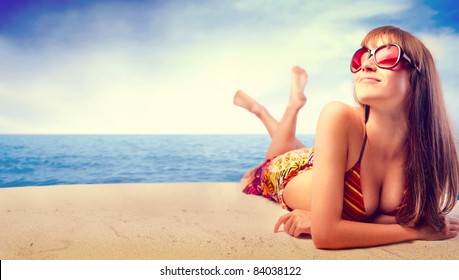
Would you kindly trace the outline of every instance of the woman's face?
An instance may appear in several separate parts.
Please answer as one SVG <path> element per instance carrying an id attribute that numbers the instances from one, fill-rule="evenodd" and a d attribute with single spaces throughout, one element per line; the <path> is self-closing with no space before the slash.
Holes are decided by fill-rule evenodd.
<path id="1" fill-rule="evenodd" d="M 405 97 L 409 94 L 410 88 L 409 76 L 410 76 L 409 66 L 406 61 L 402 60 L 400 62 L 397 66 L 391 69 L 385 69 L 379 68 L 375 63 L 372 55 L 370 58 L 363 62 L 361 70 L 354 74 L 355 91 L 356 96 L 360 103 L 372 106 L 383 106 L 389 108 L 396 108 L 403 104 Z M 376 43 L 366 47 L 373 50 L 378 47 L 387 43 L 387 42 L 380 39 Z"/>

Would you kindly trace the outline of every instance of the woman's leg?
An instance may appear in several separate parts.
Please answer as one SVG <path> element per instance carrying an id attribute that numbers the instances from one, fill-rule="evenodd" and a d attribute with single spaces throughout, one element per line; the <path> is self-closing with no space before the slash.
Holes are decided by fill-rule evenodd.
<path id="1" fill-rule="evenodd" d="M 265 157 L 269 159 L 289 151 L 297 148 L 297 138 L 295 137 L 298 112 L 306 104 L 306 96 L 304 95 L 304 91 L 308 78 L 306 73 L 301 67 L 292 67 L 292 74 L 290 98 L 285 112 L 276 129 L 271 136 L 272 138 L 271 144 Z"/>
<path id="2" fill-rule="evenodd" d="M 279 122 L 270 114 L 266 108 L 258 103 L 248 95 L 242 91 L 238 90 L 235 95 L 233 100 L 234 104 L 241 107 L 246 109 L 255 115 L 261 120 L 268 132 L 271 138 L 278 126 Z"/>
<path id="3" fill-rule="evenodd" d="M 265 107 L 258 103 L 245 93 L 239 90 L 236 93 L 233 101 L 235 105 L 242 107 L 246 109 L 250 112 L 256 115 L 262 122 L 267 130 L 269 134 L 272 138 L 277 132 L 280 123 L 273 117 Z M 295 134 L 293 134 L 295 145 L 292 149 L 297 149 L 305 147 L 295 136 Z M 305 74 L 304 70 L 298 67 L 292 68 L 292 76 L 298 74 L 293 74 L 301 71 Z M 290 142 L 289 143 L 287 151 L 292 150 Z M 292 89 L 293 87 L 293 79 L 296 79 L 292 77 Z M 304 84 L 301 92 L 305 91 L 304 90 Z M 278 138 L 283 138 L 279 136 L 275 136 Z M 304 102 L 306 101 L 303 94 Z M 290 100 L 289 104 L 292 102 Z"/>
<path id="4" fill-rule="evenodd" d="M 296 121 L 299 110 L 303 107 L 306 102 L 306 98 L 304 94 L 304 89 L 307 82 L 307 75 L 305 71 L 297 66 L 292 69 L 292 80 L 290 98 L 289 102 L 283 117 L 280 122 L 273 118 L 266 108 L 261 105 L 241 91 L 236 92 L 234 99 L 234 104 L 244 108 L 253 113 L 262 121 L 269 133 L 272 139 L 266 158 L 271 158 L 294 149 L 302 148 L 305 146 L 295 137 L 296 129 Z M 299 209 L 310 210 L 310 188 L 312 171 L 307 171 L 293 178 L 287 185 L 283 193 L 284 202 L 292 209 Z"/>
<path id="5" fill-rule="evenodd" d="M 271 138 L 279 126 L 279 122 L 274 118 L 265 107 L 258 103 L 254 100 L 248 95 L 244 91 L 238 90 L 235 95 L 233 101 L 235 105 L 242 107 L 246 109 L 250 112 L 254 114 L 261 120 L 268 132 Z M 296 138 L 296 149 L 305 147 L 306 146 L 297 139 Z"/>

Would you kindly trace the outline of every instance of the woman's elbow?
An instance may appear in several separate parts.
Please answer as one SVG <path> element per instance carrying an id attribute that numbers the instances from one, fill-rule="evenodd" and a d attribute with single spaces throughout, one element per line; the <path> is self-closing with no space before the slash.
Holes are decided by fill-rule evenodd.
<path id="1" fill-rule="evenodd" d="M 330 244 L 330 239 L 333 239 L 330 236 L 322 231 L 312 231 L 311 233 L 314 246 L 318 249 L 332 249 L 332 244 Z"/>
<path id="2" fill-rule="evenodd" d="M 318 238 L 316 238 L 313 236 L 312 238 L 314 246 L 318 249 L 328 249 L 324 241 Z"/>
<path id="3" fill-rule="evenodd" d="M 333 246 L 332 242 L 331 242 L 325 238 L 321 237 L 314 237 L 314 234 L 312 238 L 314 246 L 318 249 L 336 249 L 335 246 Z"/>
<path id="4" fill-rule="evenodd" d="M 318 249 L 339 249 L 342 247 L 340 242 L 338 236 L 337 236 L 333 234 L 334 230 L 312 230 L 311 234 L 314 246 Z"/>

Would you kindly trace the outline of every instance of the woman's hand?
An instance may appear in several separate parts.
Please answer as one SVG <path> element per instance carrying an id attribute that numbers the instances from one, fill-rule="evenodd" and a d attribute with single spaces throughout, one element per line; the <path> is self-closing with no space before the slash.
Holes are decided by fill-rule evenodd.
<path id="1" fill-rule="evenodd" d="M 274 232 L 278 232 L 280 226 L 284 223 L 284 231 L 293 236 L 298 238 L 302 234 L 311 234 L 311 211 L 300 210 L 296 209 L 280 217 L 277 222 L 274 228 Z"/>
<path id="2" fill-rule="evenodd" d="M 442 230 L 438 232 L 429 227 L 423 227 L 420 231 L 420 239 L 427 240 L 442 240 L 452 238 L 457 236 L 459 232 L 459 219 L 454 217 L 449 216 L 445 216 L 444 226 Z"/>

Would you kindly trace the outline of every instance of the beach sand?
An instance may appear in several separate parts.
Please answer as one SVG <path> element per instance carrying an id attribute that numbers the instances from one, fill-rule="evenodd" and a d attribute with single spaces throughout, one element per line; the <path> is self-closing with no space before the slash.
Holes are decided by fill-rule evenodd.
<path id="1" fill-rule="evenodd" d="M 310 237 L 294 238 L 283 232 L 273 233 L 273 227 L 279 216 L 287 212 L 275 203 L 257 196 L 243 194 L 238 183 L 159 183 L 152 184 L 71 185 L 63 186 L 7 188 L 0 189 L 0 259 L 5 260 L 67 259 L 72 260 L 110 259 L 127 260 L 186 260 L 190 259 L 217 260 L 235 259 L 256 260 L 350 259 L 354 260 L 417 259 L 459 259 L 459 237 L 443 241 L 418 241 L 361 249 L 337 250 L 316 250 Z M 459 217 L 459 204 L 452 212 Z"/>

